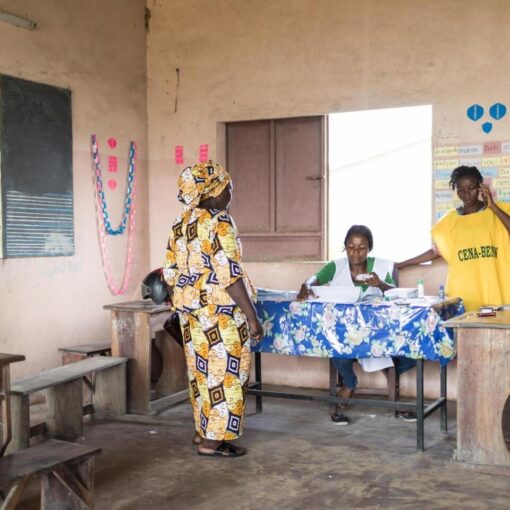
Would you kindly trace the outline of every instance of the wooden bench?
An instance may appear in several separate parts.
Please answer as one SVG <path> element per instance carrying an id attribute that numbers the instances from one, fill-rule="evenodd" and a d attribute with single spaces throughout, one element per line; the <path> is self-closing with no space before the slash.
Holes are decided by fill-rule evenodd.
<path id="1" fill-rule="evenodd" d="M 2 505 L 2 510 L 12 510 L 16 508 L 25 488 L 33 476 L 41 476 L 41 509 L 48 510 L 53 509 L 80 510 L 93 508 L 94 462 L 94 456 L 101 454 L 101 449 L 85 445 L 54 440 L 50 440 L 27 449 L 0 458 L 0 489 L 4 490 L 10 488 Z"/>
<path id="2" fill-rule="evenodd" d="M 29 447 L 30 428 L 29 395 L 37 391 L 46 390 L 47 413 L 45 422 L 46 432 L 53 438 L 73 440 L 81 436 L 83 426 L 82 419 L 84 412 L 83 401 L 82 380 L 87 381 L 93 393 L 92 403 L 84 413 L 91 412 L 100 417 L 108 417 L 126 414 L 126 357 L 103 357 L 99 356 L 85 359 L 77 362 L 52 369 L 12 382 L 11 388 L 12 440 L 8 448 L 8 453 Z M 94 385 L 86 378 L 91 374 L 95 375 Z"/>

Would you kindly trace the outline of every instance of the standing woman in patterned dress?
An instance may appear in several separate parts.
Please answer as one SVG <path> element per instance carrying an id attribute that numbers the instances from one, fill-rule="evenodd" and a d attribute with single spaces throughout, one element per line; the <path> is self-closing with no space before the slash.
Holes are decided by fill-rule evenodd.
<path id="1" fill-rule="evenodd" d="M 174 222 L 169 237 L 163 275 L 170 289 L 171 301 L 179 315 L 184 344 L 196 432 L 193 442 L 199 455 L 237 457 L 245 454 L 247 450 L 227 442 L 238 438 L 242 433 L 250 365 L 250 338 L 260 340 L 264 332 L 253 305 L 256 294 L 241 262 L 241 246 L 235 224 L 227 211 L 232 195 L 231 175 L 220 165 L 209 162 L 186 168 L 178 179 L 178 199 L 186 205 Z"/>

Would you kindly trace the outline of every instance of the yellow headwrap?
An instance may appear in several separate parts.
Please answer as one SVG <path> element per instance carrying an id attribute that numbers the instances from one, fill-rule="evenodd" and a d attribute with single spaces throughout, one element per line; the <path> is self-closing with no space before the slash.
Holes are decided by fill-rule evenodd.
<path id="1" fill-rule="evenodd" d="M 185 168 L 180 175 L 178 181 L 179 192 L 178 199 L 185 204 L 191 207 L 197 207 L 200 201 L 212 197 L 216 197 L 224 190 L 231 180 L 230 176 L 226 169 L 220 165 L 210 161 L 207 163 L 199 163 L 192 167 Z"/>

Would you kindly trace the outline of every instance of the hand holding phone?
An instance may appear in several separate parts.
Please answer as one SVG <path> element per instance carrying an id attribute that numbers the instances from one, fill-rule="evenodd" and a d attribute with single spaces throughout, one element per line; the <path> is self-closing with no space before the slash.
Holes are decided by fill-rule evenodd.
<path id="1" fill-rule="evenodd" d="M 492 206 L 494 202 L 493 198 L 492 193 L 488 185 L 482 183 L 480 186 L 480 194 L 482 199 L 488 208 Z"/>

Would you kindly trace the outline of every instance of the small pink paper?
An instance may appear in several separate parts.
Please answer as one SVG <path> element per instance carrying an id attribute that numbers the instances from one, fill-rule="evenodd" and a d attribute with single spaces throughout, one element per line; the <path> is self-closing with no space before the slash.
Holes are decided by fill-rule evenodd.
<path id="1" fill-rule="evenodd" d="M 182 146 L 178 145 L 180 146 L 175 146 L 175 163 L 178 164 L 184 164 L 184 159 L 183 146 Z"/>
<path id="2" fill-rule="evenodd" d="M 483 151 L 484 149 L 484 154 L 497 154 L 501 153 L 501 142 L 486 142 L 487 143 L 484 143 Z"/>
<path id="3" fill-rule="evenodd" d="M 108 185 L 111 190 L 115 190 L 116 186 L 117 188 L 117 183 L 115 179 L 111 179 L 108 181 Z"/>
<path id="4" fill-rule="evenodd" d="M 208 153 L 208 146 L 207 144 L 203 144 L 199 146 L 199 162 L 207 162 L 209 158 Z"/>
<path id="5" fill-rule="evenodd" d="M 117 172 L 118 168 L 118 161 L 117 157 L 113 156 L 108 156 L 108 171 L 111 172 Z"/>
<path id="6" fill-rule="evenodd" d="M 112 138 L 109 138 L 107 142 L 110 148 L 113 149 L 117 146 L 117 142 L 115 138 L 111 137 Z"/>

